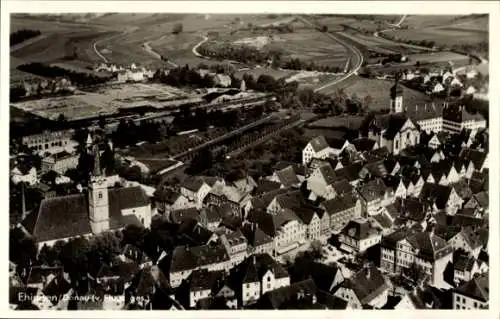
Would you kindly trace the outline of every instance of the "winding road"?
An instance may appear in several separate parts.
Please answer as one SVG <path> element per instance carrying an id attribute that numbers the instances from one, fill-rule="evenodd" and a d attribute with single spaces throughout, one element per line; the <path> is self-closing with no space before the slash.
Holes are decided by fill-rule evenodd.
<path id="1" fill-rule="evenodd" d="M 314 88 L 314 92 L 318 92 L 325 89 L 344 81 L 359 71 L 364 61 L 363 53 L 358 49 L 350 44 L 342 40 L 337 37 L 332 33 L 325 33 L 325 35 L 341 44 L 351 52 L 353 56 L 349 57 L 350 61 L 354 61 L 355 65 L 351 67 L 351 69 L 348 73 L 341 77 L 337 79 L 327 83 L 315 89 Z M 304 23 L 313 27 L 316 27 L 316 25 L 302 17 L 297 17 Z"/>
<path id="2" fill-rule="evenodd" d="M 157 52 L 150 46 L 149 42 L 145 42 L 144 44 L 143 42 L 143 49 L 155 57 L 160 60 L 163 60 L 161 55 Z M 179 66 L 175 63 L 169 60 L 165 61 L 170 65 L 175 68 Z"/>

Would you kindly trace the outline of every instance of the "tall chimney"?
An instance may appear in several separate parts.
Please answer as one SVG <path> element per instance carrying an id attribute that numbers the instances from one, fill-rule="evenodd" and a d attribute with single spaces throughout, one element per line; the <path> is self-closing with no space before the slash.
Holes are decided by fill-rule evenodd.
<path id="1" fill-rule="evenodd" d="M 26 211 L 25 194 L 25 187 L 24 182 L 21 182 L 21 201 L 22 209 L 21 207 L 22 213 L 22 219 L 23 221 L 26 216 Z"/>

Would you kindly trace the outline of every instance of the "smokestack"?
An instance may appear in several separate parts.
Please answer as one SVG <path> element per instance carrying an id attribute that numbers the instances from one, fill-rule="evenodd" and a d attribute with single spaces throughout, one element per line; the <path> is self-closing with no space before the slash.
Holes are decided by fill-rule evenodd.
<path id="1" fill-rule="evenodd" d="M 21 202 L 22 208 L 22 219 L 23 221 L 26 216 L 26 211 L 25 194 L 25 187 L 24 182 L 21 182 L 21 198 L 22 204 Z"/>

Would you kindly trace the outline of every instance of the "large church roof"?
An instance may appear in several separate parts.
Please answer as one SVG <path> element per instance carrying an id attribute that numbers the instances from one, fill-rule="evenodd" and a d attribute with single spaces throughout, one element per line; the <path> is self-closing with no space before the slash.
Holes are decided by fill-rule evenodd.
<path id="1" fill-rule="evenodd" d="M 86 194 L 76 194 L 46 199 L 42 201 L 39 209 L 34 211 L 26 217 L 22 223 L 26 230 L 35 237 L 36 242 L 62 239 L 70 237 L 74 237 L 91 233 L 89 214 L 89 208 L 88 199 Z M 108 190 L 109 206 L 109 214 L 110 230 L 118 229 L 130 224 L 134 224 L 139 225 L 140 223 L 135 215 L 122 216 L 121 210 L 142 207 L 149 205 L 149 200 L 140 186 L 131 187 L 111 189 Z"/>

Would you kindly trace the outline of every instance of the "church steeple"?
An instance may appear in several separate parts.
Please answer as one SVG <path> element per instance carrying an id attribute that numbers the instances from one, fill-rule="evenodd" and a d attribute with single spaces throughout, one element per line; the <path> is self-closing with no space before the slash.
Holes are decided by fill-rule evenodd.
<path id="1" fill-rule="evenodd" d="M 96 145 L 94 145 L 92 151 L 94 159 L 94 166 L 92 175 L 95 177 L 99 177 L 103 175 L 102 172 L 101 165 L 101 161 L 99 147 Z"/>
<path id="2" fill-rule="evenodd" d="M 94 167 L 90 178 L 88 199 L 89 203 L 89 216 L 92 232 L 96 234 L 109 230 L 109 204 L 107 182 L 102 173 L 100 153 L 98 145 L 96 144 L 92 146 L 92 154 L 94 158 Z"/>
<path id="3" fill-rule="evenodd" d="M 390 109 L 390 113 L 399 113 L 403 112 L 403 89 L 399 83 L 399 77 L 396 77 L 395 84 L 391 87 L 390 92 L 391 102 Z"/>

